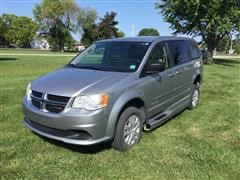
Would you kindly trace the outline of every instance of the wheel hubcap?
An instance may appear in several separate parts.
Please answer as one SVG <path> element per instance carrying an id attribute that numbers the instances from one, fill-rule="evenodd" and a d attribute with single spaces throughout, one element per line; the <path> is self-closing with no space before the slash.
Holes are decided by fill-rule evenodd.
<path id="1" fill-rule="evenodd" d="M 199 93 L 197 89 L 195 89 L 193 93 L 192 100 L 192 104 L 195 108 L 197 106 L 199 99 Z"/>
<path id="2" fill-rule="evenodd" d="M 131 115 L 126 122 L 124 128 L 124 140 L 127 145 L 132 145 L 138 142 L 140 134 L 140 118 L 136 115 Z"/>

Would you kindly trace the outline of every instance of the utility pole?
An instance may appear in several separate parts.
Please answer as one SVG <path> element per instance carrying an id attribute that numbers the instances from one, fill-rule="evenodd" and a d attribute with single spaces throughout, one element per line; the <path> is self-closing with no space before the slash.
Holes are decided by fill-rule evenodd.
<path id="1" fill-rule="evenodd" d="M 132 23 L 132 34 L 133 38 L 135 35 L 135 25 L 136 24 Z"/>

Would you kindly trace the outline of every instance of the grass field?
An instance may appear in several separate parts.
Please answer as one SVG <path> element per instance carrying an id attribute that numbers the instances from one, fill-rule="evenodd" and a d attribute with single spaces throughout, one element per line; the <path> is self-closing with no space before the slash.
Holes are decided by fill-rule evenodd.
<path id="1" fill-rule="evenodd" d="M 35 49 L 30 49 L 32 50 L 26 49 L 10 49 L 12 48 L 7 49 L 1 48 L 0 50 L 0 54 L 40 54 L 47 55 L 45 54 L 50 55 L 74 55 L 78 52 L 56 52 L 47 50 Z"/>
<path id="2" fill-rule="evenodd" d="M 22 98 L 25 94 L 25 89 L 28 83 L 32 80 L 63 65 L 68 62 L 70 57 L 53 57 L 5 55 L 0 57 L 0 93 L 1 97 L 0 102 L 0 179 L 46 179 L 116 179 L 235 179 L 240 179 L 240 59 L 215 59 L 215 64 L 205 66 L 204 71 L 204 80 L 201 91 L 201 101 L 199 107 L 194 111 L 187 110 L 183 112 L 164 125 L 149 133 L 144 133 L 140 144 L 128 152 L 119 152 L 109 147 L 108 144 L 95 147 L 84 148 L 84 147 L 71 146 L 61 143 L 44 139 L 34 134 L 24 127 L 22 122 L 23 116 L 21 112 L 21 102 Z"/>

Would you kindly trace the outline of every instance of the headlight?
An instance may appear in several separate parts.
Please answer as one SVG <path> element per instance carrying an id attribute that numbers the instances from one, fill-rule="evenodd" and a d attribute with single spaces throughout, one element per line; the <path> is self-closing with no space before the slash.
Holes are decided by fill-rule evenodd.
<path id="1" fill-rule="evenodd" d="M 108 103 L 108 99 L 110 97 L 106 94 L 94 94 L 96 95 L 81 96 L 77 96 L 74 100 L 73 105 L 72 103 L 72 108 L 80 108 L 88 110 L 95 110 L 103 108 L 107 106 Z"/>
<path id="2" fill-rule="evenodd" d="M 31 82 L 30 82 L 27 87 L 26 89 L 26 93 L 27 99 L 30 99 L 31 89 L 30 90 L 31 84 Z"/>

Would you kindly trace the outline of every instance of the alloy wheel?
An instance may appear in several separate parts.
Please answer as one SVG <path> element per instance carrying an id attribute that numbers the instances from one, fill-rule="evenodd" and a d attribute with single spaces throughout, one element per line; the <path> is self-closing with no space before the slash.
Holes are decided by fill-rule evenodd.
<path id="1" fill-rule="evenodd" d="M 140 118 L 136 115 L 131 115 L 126 122 L 124 128 L 124 132 L 123 134 L 125 143 L 128 145 L 132 145 L 137 143 L 139 139 L 140 135 Z"/>

